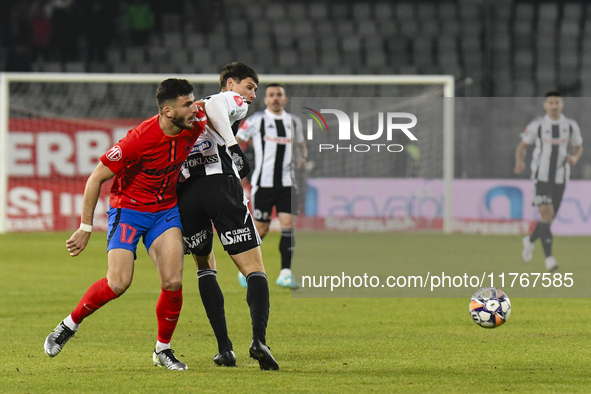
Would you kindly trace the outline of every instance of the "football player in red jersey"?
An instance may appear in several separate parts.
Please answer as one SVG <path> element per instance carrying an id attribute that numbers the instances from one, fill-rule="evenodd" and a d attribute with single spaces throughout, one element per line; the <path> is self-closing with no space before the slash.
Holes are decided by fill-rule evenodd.
<path id="1" fill-rule="evenodd" d="M 153 353 L 153 361 L 156 366 L 164 366 L 171 370 L 184 370 L 188 367 L 176 358 L 170 346 L 170 341 L 178 320 L 182 304 L 182 288 L 183 250 L 182 227 L 177 205 L 176 187 L 181 167 L 198 137 L 204 129 L 207 121 L 203 108 L 195 102 L 192 85 L 184 79 L 168 79 L 162 82 L 156 94 L 159 113 L 128 132 L 126 136 L 101 157 L 98 165 L 89 178 L 85 188 L 80 228 L 65 242 L 71 256 L 78 256 L 85 248 L 91 235 L 94 212 L 102 184 L 115 176 L 110 195 L 108 242 L 108 269 L 106 277 L 92 284 L 72 313 L 61 322 L 45 341 L 45 352 L 52 357 L 56 356 L 75 333 L 83 320 L 109 301 L 122 295 L 132 282 L 137 245 L 141 237 L 160 275 L 162 289 L 156 308 L 158 327 L 157 343 Z"/>

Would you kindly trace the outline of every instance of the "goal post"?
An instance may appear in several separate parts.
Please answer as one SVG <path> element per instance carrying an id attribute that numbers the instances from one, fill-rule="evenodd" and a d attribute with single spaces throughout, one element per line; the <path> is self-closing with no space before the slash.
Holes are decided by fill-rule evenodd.
<path id="1" fill-rule="evenodd" d="M 0 73 L 0 233 L 13 230 L 8 224 L 9 163 L 10 149 L 9 134 L 13 120 L 28 117 L 37 119 L 52 125 L 58 122 L 62 128 L 64 123 L 75 124 L 83 129 L 113 129 L 110 144 L 125 130 L 133 127 L 133 123 L 120 121 L 122 117 L 132 118 L 136 123 L 154 114 L 156 109 L 154 94 L 159 83 L 166 78 L 184 78 L 196 85 L 195 97 L 203 97 L 217 91 L 219 84 L 219 74 L 96 74 L 84 73 L 10 73 Z M 448 234 L 451 230 L 452 187 L 454 172 L 454 104 L 453 100 L 455 89 L 453 76 L 443 75 L 295 75 L 263 74 L 259 76 L 261 84 L 276 82 L 289 86 L 288 96 L 321 96 L 340 95 L 355 96 L 366 87 L 371 88 L 363 93 L 370 96 L 379 88 L 384 97 L 411 97 L 422 94 L 419 89 L 400 90 L 402 86 L 435 87 L 439 89 L 438 97 L 443 97 L 442 142 L 442 162 L 444 191 L 443 218 L 443 231 Z M 65 195 L 58 197 L 74 206 L 80 203 L 79 195 Z M 84 169 L 76 168 L 76 176 L 80 179 L 88 177 L 88 163 L 84 162 Z M 39 170 L 44 171 L 45 181 L 55 181 L 50 169 L 43 168 L 43 163 L 38 163 Z M 86 147 L 91 150 L 105 141 L 99 137 Z M 264 108 L 263 100 L 259 98 L 254 104 L 256 109 Z M 43 211 L 44 195 L 35 197 Z M 48 127 L 44 124 L 34 126 L 41 130 Z M 55 157 L 59 152 L 48 152 Z M 395 87 L 399 90 L 388 89 L 384 87 Z M 259 92 L 259 96 L 264 96 L 264 92 Z M 21 172 L 26 173 L 28 167 Z"/>

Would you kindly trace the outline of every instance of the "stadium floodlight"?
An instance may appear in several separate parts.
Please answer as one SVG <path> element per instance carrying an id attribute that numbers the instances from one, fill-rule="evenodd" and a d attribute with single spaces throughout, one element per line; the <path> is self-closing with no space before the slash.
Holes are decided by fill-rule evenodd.
<path id="1" fill-rule="evenodd" d="M 60 229 L 75 228 L 84 182 L 96 162 L 96 152 L 121 138 L 127 130 L 142 120 L 154 114 L 156 109 L 154 94 L 159 83 L 166 78 L 185 78 L 195 85 L 195 97 L 203 97 L 219 91 L 219 74 L 102 74 L 80 73 L 0 73 L 0 232 L 44 229 L 43 214 L 58 211 L 63 216 Z M 290 97 L 441 97 L 454 98 L 455 85 L 453 76 L 445 75 L 294 75 L 264 74 L 259 76 L 261 85 L 273 82 L 284 83 Z M 443 119 L 429 120 L 437 125 L 432 129 L 444 129 L 436 140 L 441 153 L 433 156 L 431 166 L 441 172 L 444 184 L 443 232 L 449 233 L 451 229 L 452 186 L 454 170 L 454 99 L 443 99 Z M 37 215 L 40 222 L 26 220 L 17 225 L 9 224 L 9 191 L 19 202 L 13 210 L 29 211 Z M 45 140 L 47 158 L 40 160 L 34 144 L 40 139 Z M 18 183 L 18 190 L 9 189 L 9 179 Z M 263 100 L 258 99 L 253 105 L 258 109 L 263 109 Z M 429 157 L 429 151 L 420 151 L 421 158 Z M 60 161 L 65 153 L 72 155 L 67 161 Z M 94 163 L 89 158 L 88 151 L 94 154 Z M 77 136 L 73 129 L 85 132 Z M 32 188 L 26 188 L 28 183 L 36 185 Z"/>

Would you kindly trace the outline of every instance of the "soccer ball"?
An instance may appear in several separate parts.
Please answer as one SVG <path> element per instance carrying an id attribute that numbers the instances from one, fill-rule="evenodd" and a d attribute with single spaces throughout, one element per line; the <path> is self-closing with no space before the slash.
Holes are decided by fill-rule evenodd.
<path id="1" fill-rule="evenodd" d="M 511 311 L 511 304 L 509 299 L 503 291 L 494 287 L 487 287 L 479 290 L 472 296 L 469 307 L 470 315 L 475 323 L 484 328 L 494 328 L 501 325 L 509 318 Z"/>

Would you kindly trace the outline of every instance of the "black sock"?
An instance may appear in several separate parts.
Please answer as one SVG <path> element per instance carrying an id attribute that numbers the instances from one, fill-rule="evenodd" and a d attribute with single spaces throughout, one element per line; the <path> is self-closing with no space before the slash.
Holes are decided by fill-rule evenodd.
<path id="1" fill-rule="evenodd" d="M 533 243 L 539 238 L 540 238 L 540 231 L 541 227 L 540 225 L 544 222 L 538 221 L 534 230 L 530 236 L 530 242 Z M 542 226 L 543 228 L 543 225 Z"/>
<path id="2" fill-rule="evenodd" d="M 203 269 L 197 271 L 199 282 L 199 289 L 201 297 L 206 313 L 218 342 L 218 351 L 221 352 L 234 349 L 228 335 L 225 316 L 224 299 L 222 292 L 217 281 L 217 270 L 209 269 Z"/>
<path id="3" fill-rule="evenodd" d="M 293 232 L 291 228 L 287 229 L 281 229 L 281 236 L 279 246 L 281 257 L 281 269 L 290 269 L 295 245 L 295 240 L 293 236 Z"/>
<path id="4" fill-rule="evenodd" d="M 540 234 L 539 236 L 541 240 L 544 251 L 546 257 L 552 256 L 552 250 L 553 236 L 550 230 L 551 223 L 545 222 L 539 222 L 538 224 L 540 227 Z"/>
<path id="5" fill-rule="evenodd" d="M 250 273 L 247 277 L 248 288 L 247 289 L 247 302 L 250 308 L 250 312 L 252 321 L 253 333 L 253 339 L 257 339 L 266 345 L 266 329 L 269 316 L 269 311 L 270 307 L 268 282 L 265 273 L 258 271 Z"/>

